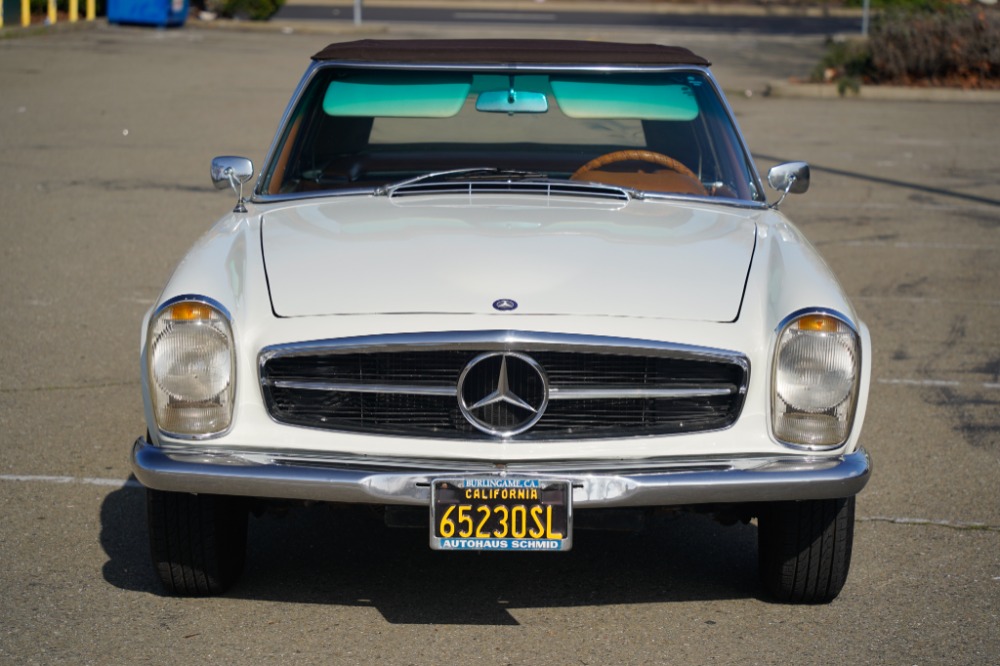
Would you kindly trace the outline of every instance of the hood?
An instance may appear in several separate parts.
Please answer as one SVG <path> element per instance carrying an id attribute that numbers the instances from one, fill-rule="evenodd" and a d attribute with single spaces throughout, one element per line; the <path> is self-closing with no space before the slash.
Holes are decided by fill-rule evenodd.
<path id="1" fill-rule="evenodd" d="M 446 196 L 346 198 L 299 204 L 263 213 L 261 230 L 264 259 L 274 312 L 281 317 L 371 314 L 497 314 L 493 302 L 509 298 L 519 305 L 513 314 L 641 317 L 722 322 L 737 318 L 755 241 L 754 212 L 705 205 L 662 201 L 594 202 L 577 198 L 550 198 L 533 196 Z"/>

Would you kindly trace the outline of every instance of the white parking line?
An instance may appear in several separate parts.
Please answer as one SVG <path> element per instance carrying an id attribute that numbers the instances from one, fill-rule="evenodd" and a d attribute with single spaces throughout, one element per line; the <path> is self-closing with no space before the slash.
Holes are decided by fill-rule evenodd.
<path id="1" fill-rule="evenodd" d="M 977 300 L 961 299 L 949 299 L 926 297 L 904 297 L 882 296 L 861 296 L 855 295 L 850 298 L 855 301 L 864 302 L 894 302 L 920 304 L 934 304 L 965 305 L 979 307 L 1000 307 L 1000 301 Z"/>
<path id="2" fill-rule="evenodd" d="M 881 378 L 876 381 L 881 384 L 927 387 L 965 387 L 980 388 L 990 390 L 1000 390 L 1000 383 L 988 382 L 965 382 L 953 380 L 917 379 L 907 379 Z"/>
<path id="3" fill-rule="evenodd" d="M 455 12 L 452 17 L 456 20 L 469 20 L 474 21 L 478 20 L 495 21 L 517 21 L 553 22 L 557 20 L 556 14 L 517 13 L 499 12 Z"/>
<path id="4" fill-rule="evenodd" d="M 144 488 L 139 482 L 131 479 L 124 480 L 118 479 L 45 475 L 32 475 L 0 474 L 0 481 L 47 483 L 54 484 L 74 484 L 104 486 L 120 488 Z M 1000 531 L 1000 526 L 995 526 L 982 523 L 976 523 L 918 518 L 877 516 L 857 516 L 857 522 L 887 522 L 895 524 L 925 526 L 947 527 L 955 529 L 970 530 Z"/>
<path id="5" fill-rule="evenodd" d="M 117 487 L 139 488 L 143 487 L 139 482 L 131 479 L 124 480 L 116 479 L 85 477 L 57 476 L 51 475 L 26 475 L 0 474 L 0 481 L 35 482 L 58 484 L 76 484 Z"/>
<path id="6" fill-rule="evenodd" d="M 834 241 L 821 244 L 822 245 L 839 245 L 853 247 L 885 247 L 901 249 L 928 249 L 982 251 L 995 251 L 1000 250 L 1000 246 L 984 244 L 929 242 L 888 241 L 872 240 L 847 240 L 845 241 Z"/>
<path id="7" fill-rule="evenodd" d="M 995 531 L 1000 532 L 1000 526 L 996 526 L 983 523 L 976 523 L 956 521 L 940 520 L 934 520 L 918 518 L 891 517 L 879 516 L 864 517 L 860 516 L 855 519 L 859 522 L 886 522 L 894 524 L 945 527 L 961 530 L 974 530 Z"/>

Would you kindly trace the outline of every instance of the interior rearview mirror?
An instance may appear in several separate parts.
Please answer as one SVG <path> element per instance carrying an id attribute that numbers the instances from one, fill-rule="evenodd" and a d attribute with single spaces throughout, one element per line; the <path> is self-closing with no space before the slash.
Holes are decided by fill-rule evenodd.
<path id="1" fill-rule="evenodd" d="M 500 113 L 546 113 L 548 109 L 547 96 L 543 93 L 510 89 L 507 90 L 484 91 L 477 96 L 476 110 L 481 112 Z"/>

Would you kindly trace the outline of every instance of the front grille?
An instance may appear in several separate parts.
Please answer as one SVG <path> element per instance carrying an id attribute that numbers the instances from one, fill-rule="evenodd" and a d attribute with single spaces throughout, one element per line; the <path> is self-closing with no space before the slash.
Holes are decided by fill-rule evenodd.
<path id="1" fill-rule="evenodd" d="M 740 414 L 749 378 L 749 364 L 744 356 L 729 352 L 616 339 L 514 333 L 505 331 L 496 333 L 415 335 L 388 336 L 287 345 L 268 349 L 261 353 L 260 378 L 266 406 L 274 420 L 291 425 L 394 436 L 516 441 L 538 441 L 648 436 L 717 430 L 732 425 Z M 506 356 L 512 368 L 504 377 L 509 399 L 500 399 L 498 368 Z M 548 403 L 537 397 L 539 381 L 543 383 Z M 505 430 L 510 423 L 525 423 L 524 431 Z M 537 372 L 540 378 L 533 386 L 523 375 Z M 493 395 L 494 403 L 478 408 L 475 401 L 488 402 Z M 480 368 L 476 373 L 466 371 L 471 365 Z"/>

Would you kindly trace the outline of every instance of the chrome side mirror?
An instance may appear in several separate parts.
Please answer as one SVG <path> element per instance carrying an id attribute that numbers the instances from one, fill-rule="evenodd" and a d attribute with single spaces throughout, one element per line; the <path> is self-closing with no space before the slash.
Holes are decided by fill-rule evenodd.
<path id="1" fill-rule="evenodd" d="M 804 162 L 791 162 L 778 165 L 769 170 L 767 179 L 770 186 L 781 193 L 781 198 L 770 207 L 777 208 L 788 194 L 799 194 L 804 193 L 809 189 L 810 181 L 810 166 Z"/>
<path id="2" fill-rule="evenodd" d="M 252 161 L 244 157 L 222 156 L 213 159 L 211 165 L 211 177 L 216 189 L 223 189 L 228 185 L 238 194 L 237 206 L 232 211 L 236 213 L 246 213 L 245 200 L 243 193 L 243 187 L 253 176 L 254 167 Z"/>

